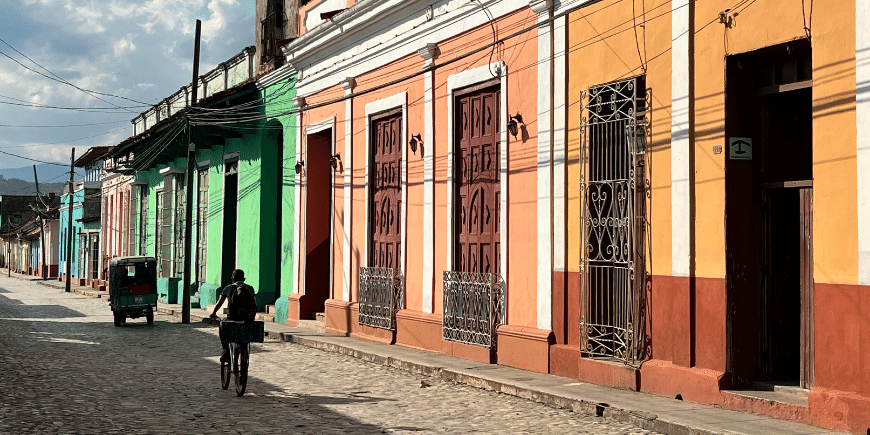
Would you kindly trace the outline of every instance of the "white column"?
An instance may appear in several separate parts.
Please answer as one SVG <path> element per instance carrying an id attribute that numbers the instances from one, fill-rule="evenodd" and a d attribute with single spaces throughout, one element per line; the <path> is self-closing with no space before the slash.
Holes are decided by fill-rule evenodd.
<path id="1" fill-rule="evenodd" d="M 304 235 L 301 211 L 303 203 L 301 183 L 303 174 L 295 174 L 294 168 L 294 196 L 295 200 L 294 211 L 294 224 L 293 251 L 295 254 L 293 259 L 294 277 L 295 277 L 294 284 L 293 293 L 301 294 L 304 287 L 304 275 L 303 271 L 304 263 L 302 260 L 304 245 L 301 239 Z M 303 120 L 303 112 L 297 113 L 296 144 L 296 154 L 295 158 L 297 163 L 301 161 L 303 142 L 304 137 L 302 124 Z M 301 108 L 304 104 L 304 97 L 298 97 L 294 99 L 294 107 Z"/>
<path id="2" fill-rule="evenodd" d="M 866 0 L 856 0 L 856 116 L 857 134 L 856 138 L 857 156 L 857 188 L 858 248 L 859 252 L 858 271 L 858 282 L 862 285 L 870 285 L 870 28 L 867 24 L 870 19 L 870 3 Z"/>
<path id="3" fill-rule="evenodd" d="M 690 23 L 689 0 L 674 0 L 672 15 L 672 92 L 671 160 L 672 254 L 672 275 L 677 276 L 688 276 L 690 271 L 690 130 L 689 98 L 690 94 L 689 83 L 689 28 Z"/>
<path id="4" fill-rule="evenodd" d="M 345 149 L 342 160 L 344 163 L 344 202 L 343 225 L 344 232 L 343 251 L 343 278 L 342 301 L 350 301 L 351 292 L 350 283 L 353 271 L 351 262 L 352 260 L 352 194 L 352 168 L 353 164 L 352 143 L 352 98 L 345 99 L 345 121 L 344 125 L 345 137 Z M 349 95 L 352 93 L 356 83 L 354 78 L 350 77 L 342 81 L 342 85 L 345 90 L 345 95 Z"/>
<path id="5" fill-rule="evenodd" d="M 552 328 L 552 283 L 553 261 L 553 219 L 552 206 L 553 170 L 552 166 L 553 138 L 553 124 L 552 101 L 553 95 L 552 58 L 553 50 L 550 20 L 553 0 L 532 0 L 528 5 L 538 16 L 537 39 L 538 43 L 537 130 L 537 244 L 537 273 L 536 277 L 537 289 L 537 328 L 547 330 Z"/>
<path id="6" fill-rule="evenodd" d="M 566 188 L 567 136 L 567 77 L 562 78 L 562 72 L 566 71 L 566 17 L 562 16 L 554 20 L 554 75 L 555 79 L 553 85 L 553 176 L 554 180 L 553 197 L 553 221 L 554 225 L 553 234 L 553 271 L 566 271 L 566 238 L 567 202 Z"/>
<path id="7" fill-rule="evenodd" d="M 435 97 L 434 92 L 434 70 L 429 70 L 425 73 L 424 96 L 424 130 L 423 145 L 421 149 L 424 160 L 424 193 L 423 226 L 422 283 L 422 313 L 434 313 L 434 244 L 434 145 L 435 141 L 434 128 Z M 430 43 L 418 50 L 419 55 L 425 60 L 424 68 L 431 67 L 438 53 L 436 44 Z"/>

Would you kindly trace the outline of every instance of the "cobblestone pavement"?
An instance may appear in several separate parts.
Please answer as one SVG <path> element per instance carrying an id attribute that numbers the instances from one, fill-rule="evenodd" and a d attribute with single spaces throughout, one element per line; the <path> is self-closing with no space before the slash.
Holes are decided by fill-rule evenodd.
<path id="1" fill-rule="evenodd" d="M 294 433 L 359 434 L 424 432 L 433 433 L 477 433 L 538 434 L 542 433 L 645 434 L 651 433 L 626 424 L 552 408 L 532 402 L 364 362 L 353 358 L 277 341 L 253 345 L 247 393 L 241 398 L 220 387 L 217 328 L 204 324 L 181 325 L 176 318 L 157 314 L 154 326 L 148 326 L 143 318 L 128 321 L 124 327 L 114 328 L 107 301 L 72 294 L 3 276 L 0 280 L 0 433 L 78 434 L 117 433 L 237 433 L 241 434 Z"/>

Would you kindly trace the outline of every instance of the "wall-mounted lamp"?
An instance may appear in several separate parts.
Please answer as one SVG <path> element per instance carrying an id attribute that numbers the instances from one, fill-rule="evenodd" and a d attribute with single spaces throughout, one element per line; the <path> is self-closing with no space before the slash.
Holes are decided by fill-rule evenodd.
<path id="1" fill-rule="evenodd" d="M 296 163 L 295 168 L 295 172 L 296 174 L 300 174 L 301 173 L 304 166 L 304 161 L 300 161 Z"/>
<path id="2" fill-rule="evenodd" d="M 333 169 L 338 169 L 340 164 L 341 164 L 341 159 L 340 154 L 336 154 L 330 158 L 330 165 L 331 165 Z"/>
<path id="3" fill-rule="evenodd" d="M 509 117 L 509 121 L 507 126 L 510 133 L 512 135 L 516 138 L 518 133 L 518 128 L 519 124 L 524 124 L 522 116 L 518 112 L 517 115 Z"/>
<path id="4" fill-rule="evenodd" d="M 412 134 L 411 139 L 409 143 L 412 153 L 416 153 L 418 146 L 422 146 L 423 142 L 422 139 L 421 134 L 417 133 L 419 134 L 413 135 Z"/>

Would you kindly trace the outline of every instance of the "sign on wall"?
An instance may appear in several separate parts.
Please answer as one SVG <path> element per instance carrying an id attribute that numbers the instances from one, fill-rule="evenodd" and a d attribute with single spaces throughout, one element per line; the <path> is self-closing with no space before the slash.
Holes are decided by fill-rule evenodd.
<path id="1" fill-rule="evenodd" d="M 733 160 L 752 160 L 752 138 L 748 137 L 729 137 L 729 158 Z"/>

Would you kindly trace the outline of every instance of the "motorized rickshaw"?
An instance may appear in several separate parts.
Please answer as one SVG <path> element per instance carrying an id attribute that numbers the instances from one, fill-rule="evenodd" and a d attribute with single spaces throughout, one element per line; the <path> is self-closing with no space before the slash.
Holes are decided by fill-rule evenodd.
<path id="1" fill-rule="evenodd" d="M 157 304 L 157 261 L 155 257 L 140 256 L 115 257 L 110 261 L 109 280 L 109 303 L 114 316 L 114 324 L 117 328 L 126 322 L 127 317 L 134 319 L 145 316 L 148 325 L 152 325 Z"/>

